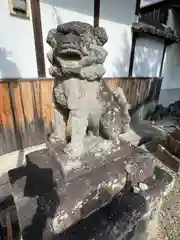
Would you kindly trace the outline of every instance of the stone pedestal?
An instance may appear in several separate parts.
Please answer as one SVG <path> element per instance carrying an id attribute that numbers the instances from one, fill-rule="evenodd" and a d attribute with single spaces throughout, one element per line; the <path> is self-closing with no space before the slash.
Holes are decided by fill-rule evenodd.
<path id="1" fill-rule="evenodd" d="M 151 210 L 155 209 L 162 197 L 164 192 L 171 184 L 173 180 L 170 175 L 158 169 L 154 172 L 153 160 L 147 151 L 126 144 L 121 149 L 116 151 L 104 161 L 97 158 L 85 160 L 85 156 L 79 160 L 81 163 L 79 167 L 71 168 L 65 176 L 61 172 L 63 160 L 60 165 L 57 153 L 54 155 L 45 149 L 31 153 L 27 155 L 27 162 L 25 166 L 10 171 L 9 175 L 13 191 L 13 195 L 17 210 L 23 238 L 26 240 L 31 238 L 33 234 L 33 239 L 53 239 L 57 236 L 67 235 L 69 240 L 75 234 L 75 239 L 79 239 L 79 232 L 85 232 L 86 227 L 87 231 L 84 236 L 89 234 L 92 230 L 88 230 L 91 228 L 89 221 L 94 224 L 96 239 L 101 239 L 101 235 L 104 227 L 108 229 L 113 233 L 116 223 L 119 227 L 121 236 L 125 236 L 131 232 L 134 237 L 134 232 L 136 228 L 144 218 L 149 219 Z M 97 216 L 97 223 L 95 224 L 94 216 Z M 58 150 L 54 147 L 54 153 Z M 70 230 L 78 228 L 72 232 Z M 83 237 L 82 239 L 92 239 Z M 126 239 L 122 237 L 116 239 Z M 109 221 L 107 218 L 114 219 Z M 97 225 L 101 223 L 102 227 Z"/>
<path id="2" fill-rule="evenodd" d="M 147 190 L 140 190 L 137 194 L 130 190 L 121 196 L 114 198 L 112 202 L 92 215 L 88 218 L 79 222 L 79 223 L 73 226 L 62 234 L 58 235 L 59 239 L 67 240 L 70 239 L 76 240 L 81 239 L 85 240 L 85 239 L 89 240 L 93 239 L 100 240 L 143 240 L 152 239 L 149 237 L 154 237 L 155 230 L 157 227 L 157 217 L 164 197 L 169 191 L 173 186 L 174 180 L 169 174 L 158 168 L 155 168 L 154 177 L 147 180 L 145 183 L 147 186 Z"/>
<path id="3" fill-rule="evenodd" d="M 154 174 L 142 183 L 130 187 L 125 180 L 127 176 L 123 172 L 123 165 L 124 159 L 110 163 L 83 175 L 65 182 L 60 173 L 58 163 L 53 160 L 51 160 L 47 150 L 41 150 L 27 155 L 27 165 L 23 167 L 10 171 L 9 174 L 13 190 L 13 195 L 18 213 L 23 239 L 27 240 L 32 238 L 39 240 L 61 239 L 66 240 L 70 239 L 77 240 L 81 239 L 88 240 L 94 239 L 101 240 L 108 240 L 112 239 L 125 240 L 132 239 L 145 240 L 152 232 L 148 228 L 149 221 L 153 222 L 154 215 L 159 211 L 163 198 L 173 186 L 174 180 L 170 175 L 162 170 L 155 168 Z"/>

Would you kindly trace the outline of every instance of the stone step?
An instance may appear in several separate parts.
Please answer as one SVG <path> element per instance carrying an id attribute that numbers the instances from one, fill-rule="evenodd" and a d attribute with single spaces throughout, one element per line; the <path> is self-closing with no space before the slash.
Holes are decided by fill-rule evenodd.
<path id="1" fill-rule="evenodd" d="M 174 135 L 169 134 L 166 139 L 166 143 L 167 149 L 170 153 L 174 155 L 178 158 L 180 158 L 180 142 L 176 139 L 172 136 Z"/>
<path id="2" fill-rule="evenodd" d="M 176 139 L 176 140 L 180 142 L 180 128 L 176 126 L 176 129 L 171 133 L 172 137 Z"/>
<path id="3" fill-rule="evenodd" d="M 166 166 L 177 173 L 179 172 L 180 168 L 180 129 L 178 128 L 176 128 L 173 132 L 169 132 L 166 136 L 161 136 L 163 135 L 153 137 L 152 140 L 151 140 L 144 144 L 144 148 L 145 148 L 150 152 L 159 160 Z"/>
<path id="4" fill-rule="evenodd" d="M 180 159 L 175 156 L 168 151 L 165 147 L 160 144 L 159 144 L 157 148 L 156 152 L 154 152 L 154 154 L 156 157 L 157 158 L 164 164 L 172 170 L 177 173 L 179 172 L 180 166 Z"/>

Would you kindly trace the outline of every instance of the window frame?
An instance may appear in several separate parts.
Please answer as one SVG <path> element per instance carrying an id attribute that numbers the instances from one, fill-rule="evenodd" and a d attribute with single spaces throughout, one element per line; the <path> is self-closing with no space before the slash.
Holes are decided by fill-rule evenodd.
<path id="1" fill-rule="evenodd" d="M 29 20 L 30 19 L 29 6 L 29 2 L 28 0 L 24 0 L 26 1 L 26 14 L 20 13 L 22 12 L 17 12 L 13 10 L 13 5 L 12 0 L 8 0 L 8 6 L 10 15 L 14 17 L 25 19 Z"/>

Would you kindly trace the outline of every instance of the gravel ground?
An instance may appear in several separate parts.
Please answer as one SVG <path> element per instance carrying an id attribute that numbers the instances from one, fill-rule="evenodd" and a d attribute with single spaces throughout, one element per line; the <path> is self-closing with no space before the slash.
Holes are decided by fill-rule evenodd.
<path id="1" fill-rule="evenodd" d="M 170 192 L 163 205 L 161 214 L 160 215 L 160 220 L 161 234 L 163 237 L 162 239 L 166 240 L 180 240 L 180 176 L 178 176 L 175 186 L 172 192 Z"/>

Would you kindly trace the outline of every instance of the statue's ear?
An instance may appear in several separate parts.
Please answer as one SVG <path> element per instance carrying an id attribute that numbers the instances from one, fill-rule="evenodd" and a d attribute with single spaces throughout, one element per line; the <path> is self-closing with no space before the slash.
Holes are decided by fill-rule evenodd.
<path id="1" fill-rule="evenodd" d="M 108 37 L 106 31 L 103 27 L 96 27 L 94 30 L 94 35 L 97 41 L 98 45 L 102 46 L 108 41 Z"/>
<path id="2" fill-rule="evenodd" d="M 51 29 L 48 33 L 46 40 L 46 41 L 52 48 L 56 48 L 57 44 L 56 37 L 56 29 Z"/>

